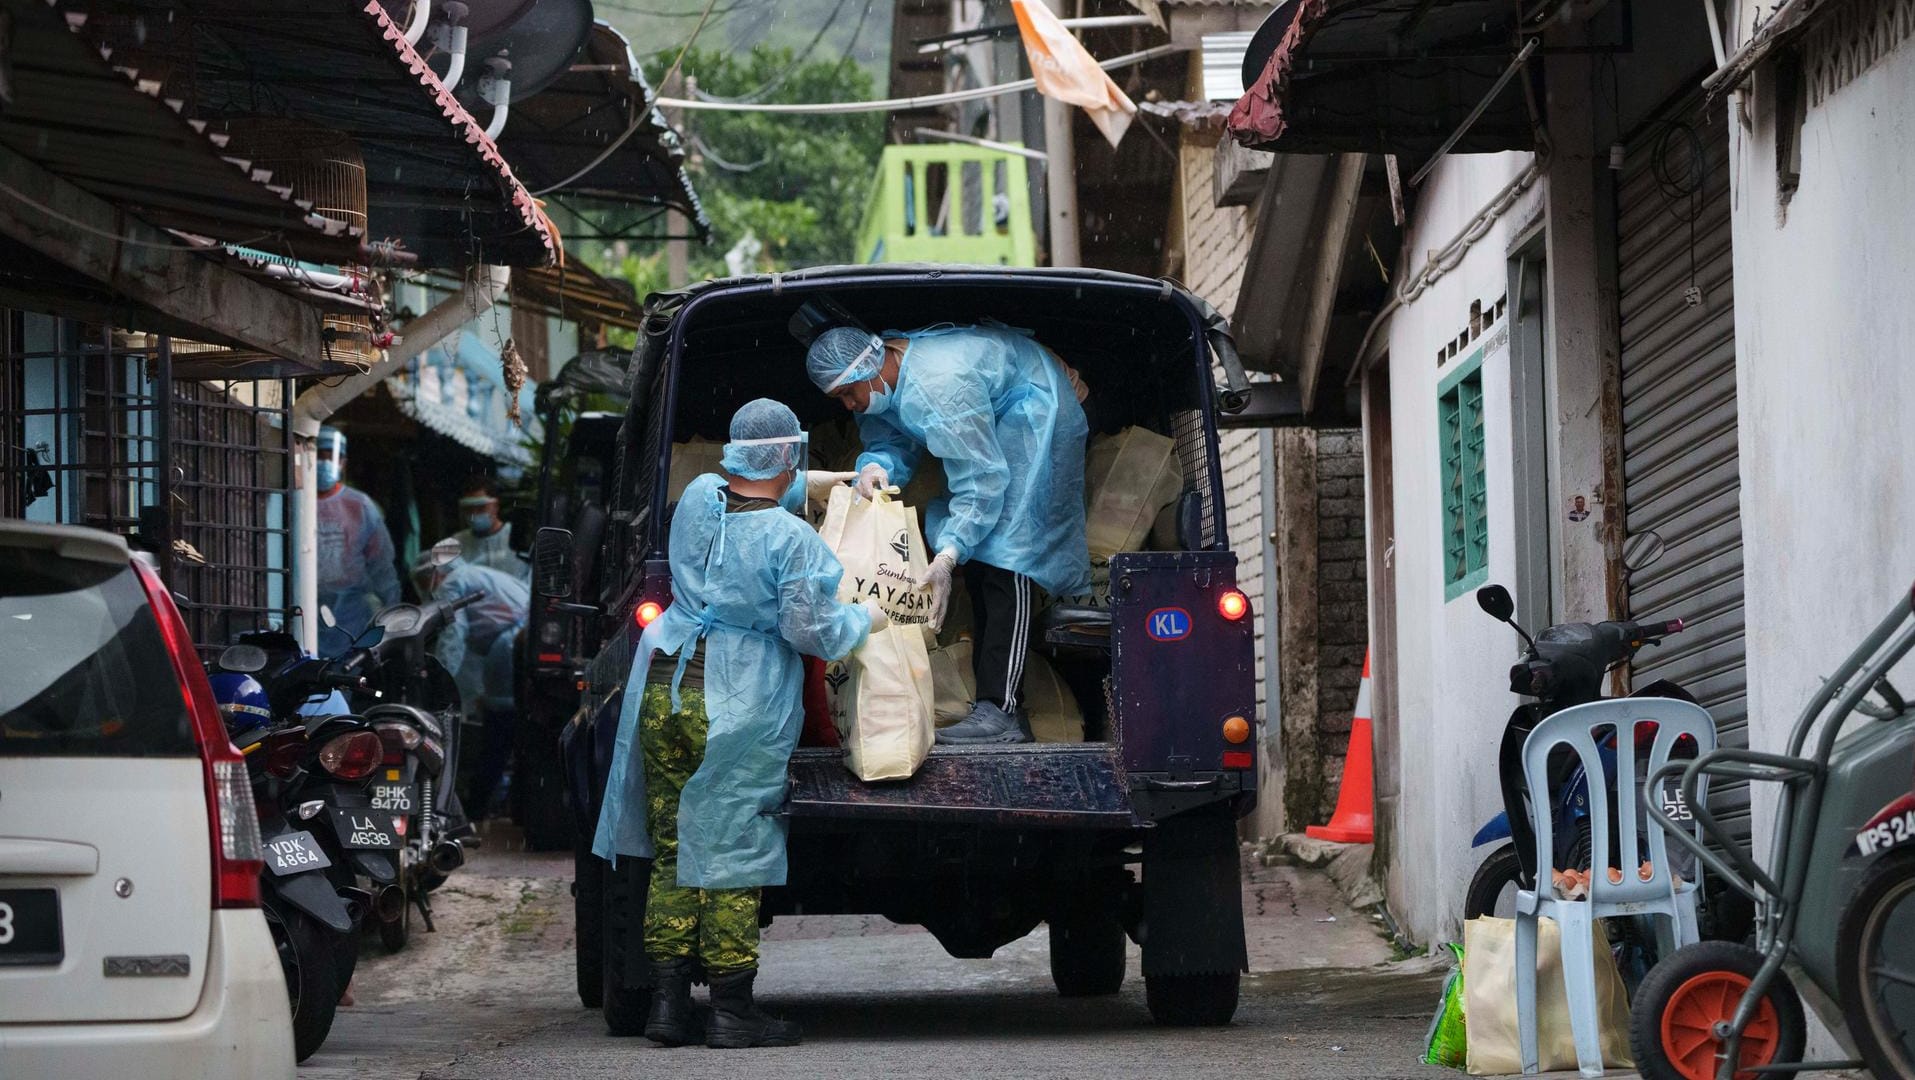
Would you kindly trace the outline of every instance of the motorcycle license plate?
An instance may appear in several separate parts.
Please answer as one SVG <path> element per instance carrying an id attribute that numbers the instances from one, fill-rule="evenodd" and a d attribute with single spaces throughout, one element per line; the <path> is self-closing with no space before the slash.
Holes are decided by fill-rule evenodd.
<path id="1" fill-rule="evenodd" d="M 53 889 L 0 889 L 0 966 L 58 965 L 64 957 L 58 893 Z"/>
<path id="2" fill-rule="evenodd" d="M 419 801 L 412 785 L 404 783 L 390 783 L 380 782 L 371 785 L 369 791 L 372 809 L 392 814 L 411 814 L 417 811 Z"/>
<path id="3" fill-rule="evenodd" d="M 372 850 L 395 850 L 404 846 L 406 831 L 406 817 L 386 811 L 376 810 L 369 807 L 327 807 L 342 845 L 349 849 Z"/>
<path id="4" fill-rule="evenodd" d="M 311 834 L 304 832 L 290 832 L 267 838 L 264 843 L 267 866 L 278 876 L 325 868 L 332 865 L 330 859 Z"/>

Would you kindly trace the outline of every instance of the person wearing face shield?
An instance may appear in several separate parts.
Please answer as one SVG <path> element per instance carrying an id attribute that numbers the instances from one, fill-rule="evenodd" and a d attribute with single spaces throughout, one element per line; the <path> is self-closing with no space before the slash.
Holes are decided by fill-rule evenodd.
<path id="1" fill-rule="evenodd" d="M 856 486 L 861 495 L 907 483 L 926 450 L 941 461 L 949 493 L 927 507 L 926 528 L 935 555 L 918 584 L 931 592 L 931 627 L 941 630 L 954 575 L 962 566 L 974 616 L 973 659 L 977 698 L 965 720 L 937 731 L 939 744 L 1025 743 L 1032 739 L 1020 689 L 1038 588 L 1065 597 L 1089 591 L 1089 571 L 1084 510 L 1085 443 L 1089 433 L 1079 380 L 1059 358 L 1023 332 L 999 323 L 874 334 L 847 325 L 825 330 L 807 347 L 807 372 L 817 387 L 855 413 L 864 449 L 857 461 Z"/>
<path id="2" fill-rule="evenodd" d="M 529 586 L 511 575 L 466 561 L 457 539 L 447 538 L 422 555 L 413 568 L 414 583 L 423 599 L 449 602 L 474 593 L 481 598 L 455 611 L 434 645 L 434 655 L 453 677 L 467 712 L 478 716 L 483 734 L 472 785 L 462 801 L 481 817 L 487 815 L 499 791 L 512 749 L 512 727 L 515 717 L 515 643 L 527 620 L 530 603 Z"/>
<path id="3" fill-rule="evenodd" d="M 468 526 L 451 537 L 461 543 L 463 559 L 469 564 L 488 567 L 530 583 L 530 563 L 511 547 L 511 525 L 501 518 L 499 500 L 491 481 L 481 477 L 467 483 L 459 503 L 460 516 Z"/>
<path id="4" fill-rule="evenodd" d="M 703 1038 L 710 1047 L 790 1046 L 801 1039 L 797 1025 L 772 1018 L 754 1006 L 752 991 L 758 964 L 760 890 L 786 881 L 785 822 L 776 814 L 785 801 L 788 765 L 803 723 L 801 655 L 840 660 L 888 622 L 876 603 L 848 604 L 837 599 L 844 568 L 814 530 L 798 515 L 809 489 L 814 496 L 849 477 L 805 472 L 805 436 L 789 407 L 761 398 L 737 410 L 721 460 L 722 474 L 701 474 L 684 489 L 669 527 L 672 603 L 643 633 L 625 694 L 594 850 L 601 859 L 653 858 L 642 936 L 655 987 L 644 1034 L 665 1045 L 683 1045 L 697 1038 L 690 994 L 695 962 L 709 978 L 712 1013 Z"/>
<path id="5" fill-rule="evenodd" d="M 367 628 L 373 615 L 381 608 L 401 599 L 394 547 L 380 507 L 369 496 L 343 482 L 347 440 L 335 427 L 321 427 L 316 446 L 316 543 L 318 600 L 333 616 L 331 627 L 320 621 L 318 640 L 321 656 L 338 656 Z"/>

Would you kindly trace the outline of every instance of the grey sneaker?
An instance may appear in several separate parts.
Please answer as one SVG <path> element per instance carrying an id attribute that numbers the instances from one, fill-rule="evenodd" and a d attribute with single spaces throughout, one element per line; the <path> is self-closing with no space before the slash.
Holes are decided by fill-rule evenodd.
<path id="1" fill-rule="evenodd" d="M 1032 738 L 1022 711 L 1009 713 L 986 700 L 974 703 L 968 716 L 964 720 L 936 732 L 936 743 L 948 745 L 1017 744 L 1031 742 Z"/>

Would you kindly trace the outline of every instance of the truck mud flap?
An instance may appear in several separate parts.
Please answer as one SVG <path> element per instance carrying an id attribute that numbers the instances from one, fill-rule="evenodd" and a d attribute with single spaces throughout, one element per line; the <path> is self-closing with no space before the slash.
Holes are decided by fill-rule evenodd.
<path id="1" fill-rule="evenodd" d="M 1239 857 L 1233 812 L 1226 806 L 1215 806 L 1167 818 L 1145 833 L 1144 850 L 1142 969 L 1146 976 L 1237 972 L 1247 967 Z"/>

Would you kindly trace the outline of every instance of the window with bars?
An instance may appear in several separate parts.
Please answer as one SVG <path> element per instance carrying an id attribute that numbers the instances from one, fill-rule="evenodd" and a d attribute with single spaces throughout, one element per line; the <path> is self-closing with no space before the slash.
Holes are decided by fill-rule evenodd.
<path id="1" fill-rule="evenodd" d="M 1438 454 L 1442 495 L 1444 578 L 1447 602 L 1482 584 L 1488 577 L 1488 518 L 1486 472 L 1484 398 L 1481 367 L 1483 355 L 1480 349 L 1441 381 L 1438 396 Z"/>
<path id="2" fill-rule="evenodd" d="M 289 385 L 280 381 L 191 381 L 173 378 L 174 343 L 169 338 L 113 330 L 44 315 L 0 309 L 0 516 L 52 523 L 84 525 L 128 536 L 150 549 L 172 553 L 160 566 L 202 651 L 215 651 L 241 631 L 280 625 L 289 602 Z"/>

